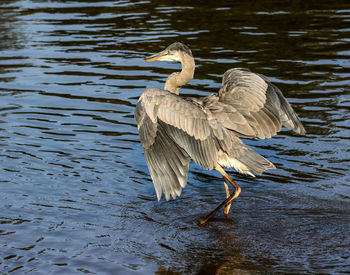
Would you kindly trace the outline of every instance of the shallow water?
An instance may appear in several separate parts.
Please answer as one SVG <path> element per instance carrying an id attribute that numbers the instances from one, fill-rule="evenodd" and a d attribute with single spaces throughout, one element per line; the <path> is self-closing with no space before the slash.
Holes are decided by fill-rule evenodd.
<path id="1" fill-rule="evenodd" d="M 225 1 L 206 2 L 138 1 L 54 1 L 4 1 L 0 3 L 0 163 L 0 273 L 22 274 L 73 273 L 120 274 L 199 274 L 313 273 L 336 274 L 350 272 L 350 131 L 349 122 L 350 98 L 349 94 L 350 66 L 350 6 L 348 1 L 293 1 L 290 5 L 277 1 L 236 1 L 230 4 Z M 195 78 L 181 90 L 184 95 L 206 95 L 219 89 L 222 75 L 230 67 L 245 67 L 268 76 L 278 85 L 295 108 L 309 133 L 300 137 L 286 130 L 269 140 L 244 141 L 279 167 L 255 178 L 229 173 L 243 186 L 242 194 L 233 204 L 229 221 L 220 213 L 205 227 L 197 227 L 197 220 L 215 208 L 226 196 L 219 174 L 191 164 L 188 184 L 180 198 L 166 202 L 157 200 L 139 141 L 133 114 L 137 99 L 146 87 L 162 87 L 168 74 L 179 69 L 179 65 L 165 62 L 142 62 L 144 58 L 163 49 L 174 41 L 181 41 L 190 46 L 196 61 Z"/>

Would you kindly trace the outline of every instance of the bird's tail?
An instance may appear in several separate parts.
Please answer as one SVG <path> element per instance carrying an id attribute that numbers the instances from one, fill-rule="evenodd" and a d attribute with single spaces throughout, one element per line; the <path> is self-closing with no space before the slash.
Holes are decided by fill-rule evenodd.
<path id="1" fill-rule="evenodd" d="M 244 155 L 240 156 L 239 160 L 242 164 L 248 168 L 249 172 L 248 174 L 252 175 L 252 173 L 257 174 L 262 174 L 265 170 L 272 169 L 276 169 L 275 165 L 265 158 L 259 154 L 257 153 L 247 146 L 246 145 L 247 150 L 246 150 Z"/>
<path id="2" fill-rule="evenodd" d="M 226 167 L 232 167 L 240 173 L 242 174 L 246 174 L 250 175 L 254 177 L 254 174 L 262 174 L 265 170 L 272 169 L 276 169 L 273 163 L 263 157 L 254 151 L 248 146 L 243 143 L 243 142 L 236 137 L 234 139 L 235 141 L 233 150 L 224 151 L 223 149 L 218 152 L 218 162 L 221 166 Z"/>

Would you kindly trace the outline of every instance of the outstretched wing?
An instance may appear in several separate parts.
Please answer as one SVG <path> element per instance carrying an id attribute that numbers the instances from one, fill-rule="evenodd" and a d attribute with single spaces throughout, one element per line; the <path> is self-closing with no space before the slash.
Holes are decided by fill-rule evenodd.
<path id="1" fill-rule="evenodd" d="M 163 191 L 167 200 L 168 200 L 171 194 L 173 198 L 180 195 L 182 188 L 186 185 L 190 159 L 207 169 L 213 169 L 217 162 L 217 142 L 207 118 L 205 111 L 199 105 L 194 102 L 185 100 L 178 96 L 167 91 L 154 88 L 149 88 L 142 94 L 136 107 L 135 116 L 138 126 L 141 142 L 143 146 L 147 163 L 156 191 L 159 200 Z"/>
<path id="2" fill-rule="evenodd" d="M 235 108 L 239 113 L 245 117 L 250 127 L 246 127 L 246 130 L 236 132 L 242 136 L 246 137 L 263 138 L 271 137 L 281 130 L 282 126 L 287 127 L 300 134 L 305 134 L 305 130 L 298 117 L 279 89 L 266 77 L 262 75 L 254 73 L 247 69 L 235 68 L 225 72 L 222 83 L 222 87 L 219 91 L 219 102 L 226 104 Z M 250 135 L 253 128 L 254 134 Z"/>

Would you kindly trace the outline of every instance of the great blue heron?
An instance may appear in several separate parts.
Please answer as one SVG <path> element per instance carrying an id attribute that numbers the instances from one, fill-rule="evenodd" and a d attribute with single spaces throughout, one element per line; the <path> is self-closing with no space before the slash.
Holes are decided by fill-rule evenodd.
<path id="1" fill-rule="evenodd" d="M 187 176 L 191 159 L 197 164 L 209 170 L 215 169 L 223 175 L 226 194 L 226 199 L 213 211 L 199 222 L 202 226 L 220 209 L 225 206 L 224 214 L 228 216 L 232 200 L 239 196 L 242 188 L 225 172 L 223 167 L 233 167 L 240 173 L 249 175 L 260 174 L 266 170 L 276 168 L 271 162 L 255 152 L 242 142 L 238 137 L 258 139 L 268 138 L 280 131 L 283 126 L 288 127 L 298 134 L 305 135 L 305 130 L 298 117 L 279 89 L 264 75 L 254 73 L 247 69 L 239 68 L 230 69 L 223 74 L 222 86 L 218 93 L 195 99 L 183 98 L 179 96 L 179 88 L 187 83 L 194 77 L 195 64 L 191 50 L 184 44 L 175 42 L 159 53 L 152 56 L 144 61 L 176 61 L 182 63 L 182 70 L 171 74 L 166 81 L 164 89 L 152 88 L 147 88 L 140 97 L 135 110 L 135 118 L 137 122 L 140 138 L 148 166 L 155 188 L 158 200 L 160 200 L 163 191 L 167 201 L 171 195 L 174 199 L 181 194 L 182 189 L 187 183 Z M 230 194 L 226 181 L 233 185 L 234 191 Z"/>

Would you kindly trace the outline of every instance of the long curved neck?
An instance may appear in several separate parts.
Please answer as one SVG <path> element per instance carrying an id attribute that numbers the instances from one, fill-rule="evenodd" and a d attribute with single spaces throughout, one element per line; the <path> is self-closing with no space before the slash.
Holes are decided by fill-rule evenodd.
<path id="1" fill-rule="evenodd" d="M 195 67 L 195 63 L 193 57 L 190 56 L 186 54 L 183 54 L 181 60 L 182 68 L 181 72 L 176 72 L 171 74 L 166 81 L 164 89 L 176 94 L 179 94 L 179 87 L 180 87 L 186 84 L 191 80 L 193 79 Z"/>

